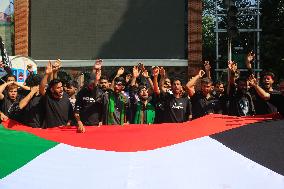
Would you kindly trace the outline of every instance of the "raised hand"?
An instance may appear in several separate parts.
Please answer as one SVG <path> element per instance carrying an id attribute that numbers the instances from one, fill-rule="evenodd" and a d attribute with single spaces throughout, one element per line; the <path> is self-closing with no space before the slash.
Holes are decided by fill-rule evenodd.
<path id="1" fill-rule="evenodd" d="M 152 68 L 152 71 L 153 77 L 158 77 L 160 71 L 159 67 L 156 66 Z"/>
<path id="2" fill-rule="evenodd" d="M 250 69 L 251 67 L 252 69 L 252 65 L 251 65 L 253 61 L 255 58 L 255 53 L 254 55 L 253 51 L 252 51 L 248 53 L 246 59 L 246 67 Z"/>
<path id="3" fill-rule="evenodd" d="M 138 66 L 134 66 L 133 69 L 133 74 L 132 74 L 134 78 L 135 78 L 139 77 L 141 70 L 139 70 Z"/>
<path id="4" fill-rule="evenodd" d="M 93 70 L 101 70 L 103 60 L 101 59 L 96 59 L 96 61 L 93 67 Z"/>
<path id="5" fill-rule="evenodd" d="M 210 61 L 205 61 L 204 63 L 204 67 L 206 72 L 210 71 L 211 67 L 211 66 L 209 62 Z"/>
<path id="6" fill-rule="evenodd" d="M 121 76 L 124 72 L 124 68 L 122 67 L 120 67 L 117 72 L 117 77 Z"/>
<path id="7" fill-rule="evenodd" d="M 161 67 L 159 72 L 161 76 L 161 77 L 165 77 L 166 73 L 165 69 L 162 67 Z"/>
<path id="8" fill-rule="evenodd" d="M 60 59 L 57 59 L 52 66 L 52 68 L 53 72 L 54 72 L 58 71 L 61 67 L 62 64 Z"/>
<path id="9" fill-rule="evenodd" d="M 142 72 L 142 76 L 146 78 L 149 78 L 149 74 L 147 70 L 146 69 Z"/>
<path id="10" fill-rule="evenodd" d="M 205 74 L 205 71 L 201 69 L 198 74 L 201 79 Z"/>
<path id="11" fill-rule="evenodd" d="M 229 69 L 231 73 L 236 73 L 236 72 L 238 68 L 237 67 L 237 63 L 236 63 L 233 61 L 228 61 L 228 69 Z"/>
<path id="12" fill-rule="evenodd" d="M 251 75 L 248 80 L 248 82 L 250 86 L 254 86 L 258 85 L 258 82 L 254 75 Z"/>
<path id="13" fill-rule="evenodd" d="M 33 94 L 37 94 L 35 93 L 39 92 L 39 86 L 33 86 L 35 87 L 31 87 L 31 91 Z"/>
<path id="14" fill-rule="evenodd" d="M 49 61 L 46 67 L 45 74 L 47 75 L 51 75 L 53 71 L 52 68 L 52 64 L 50 60 Z"/>

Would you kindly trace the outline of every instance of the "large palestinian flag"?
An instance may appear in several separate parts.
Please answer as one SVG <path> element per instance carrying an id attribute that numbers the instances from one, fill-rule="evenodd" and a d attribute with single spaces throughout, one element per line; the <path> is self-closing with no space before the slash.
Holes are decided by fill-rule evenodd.
<path id="1" fill-rule="evenodd" d="M 239 118 L 221 115 L 209 115 L 190 122 L 179 124 L 141 125 L 88 127 L 86 133 L 82 134 L 76 133 L 76 127 L 66 128 L 62 127 L 49 129 L 35 129 L 24 126 L 12 121 L 7 121 L 0 126 L 0 189 L 60 189 L 64 188 L 71 189 L 87 189 L 91 188 L 106 189 L 180 189 L 198 188 L 229 189 L 266 188 L 277 189 L 284 189 L 284 120 L 274 120 L 271 116 L 259 117 L 243 117 Z"/>

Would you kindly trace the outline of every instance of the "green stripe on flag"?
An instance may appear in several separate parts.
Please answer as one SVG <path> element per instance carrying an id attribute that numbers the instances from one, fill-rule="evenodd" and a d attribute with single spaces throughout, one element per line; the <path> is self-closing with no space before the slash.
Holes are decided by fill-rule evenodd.
<path id="1" fill-rule="evenodd" d="M 42 153 L 57 145 L 58 143 L 51 141 L 46 140 L 29 133 L 18 131 L 9 130 L 0 125 L 0 179 L 6 176 L 19 168 L 23 166 Z"/>

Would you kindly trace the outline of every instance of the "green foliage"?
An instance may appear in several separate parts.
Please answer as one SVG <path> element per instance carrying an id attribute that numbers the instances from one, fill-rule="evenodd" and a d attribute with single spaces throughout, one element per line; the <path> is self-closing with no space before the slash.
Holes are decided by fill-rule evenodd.
<path id="1" fill-rule="evenodd" d="M 284 64 L 284 54 L 282 48 L 284 44 L 284 0 L 264 0 L 261 2 L 262 14 L 261 21 L 263 30 L 261 40 L 261 56 L 263 68 L 267 70 L 273 71 L 279 78 L 283 78 Z"/>
<path id="2" fill-rule="evenodd" d="M 260 64 L 262 69 L 272 71 L 280 77 L 284 78 L 283 74 L 284 70 L 284 54 L 282 48 L 284 45 L 284 0 L 262 0 L 260 5 L 261 7 L 261 23 L 260 27 L 263 30 L 260 35 Z M 214 27 L 215 29 L 215 0 L 203 0 L 203 16 L 202 20 L 203 26 L 203 57 L 216 60 L 215 53 L 216 49 Z M 241 33 L 233 42 L 233 47 L 239 46 L 244 48 L 242 52 L 232 52 L 239 54 L 244 54 L 251 50 L 255 50 L 256 46 L 256 33 L 250 32 L 252 33 Z M 227 41 L 226 33 L 219 33 L 219 53 L 221 56 L 221 67 L 226 65 Z M 246 29 L 252 28 L 256 28 L 256 16 L 243 15 L 245 16 L 239 16 L 238 28 Z M 236 0 L 237 7 L 244 8 L 252 5 L 254 1 L 250 0 Z M 219 17 L 219 28 L 224 29 L 226 28 L 226 16 Z M 217 0 L 218 8 L 224 8 L 222 1 Z M 243 13 L 247 14 L 254 13 L 252 9 Z M 226 11 L 222 12 L 226 14 Z"/>

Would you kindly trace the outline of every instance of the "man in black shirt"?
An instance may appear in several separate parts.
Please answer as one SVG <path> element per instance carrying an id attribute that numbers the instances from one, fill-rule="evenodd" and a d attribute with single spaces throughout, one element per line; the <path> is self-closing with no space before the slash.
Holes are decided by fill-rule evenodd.
<path id="1" fill-rule="evenodd" d="M 230 86 L 229 99 L 229 104 L 228 113 L 229 115 L 242 116 L 246 116 L 253 115 L 255 114 L 255 110 L 253 100 L 251 94 L 248 89 L 248 85 L 247 80 L 246 78 L 239 78 L 238 80 L 237 78 L 236 84 Z"/>
<path id="2" fill-rule="evenodd" d="M 277 108 L 269 102 L 262 99 L 257 93 L 254 89 L 250 90 L 250 91 L 252 94 L 253 100 L 255 107 L 256 114 L 260 115 L 264 114 L 268 114 L 277 112 Z M 274 80 L 275 77 L 273 73 L 271 72 L 268 72 L 264 73 L 261 82 L 262 80 L 262 85 L 264 90 L 269 93 L 272 94 L 279 94 L 279 91 L 278 91 L 273 88 Z"/>
<path id="3" fill-rule="evenodd" d="M 45 109 L 44 114 L 45 112 L 45 117 L 44 122 L 45 126 L 43 127 L 54 127 L 59 126 L 70 125 L 73 115 L 73 110 L 67 94 L 63 92 L 63 86 L 61 81 L 57 79 L 55 79 L 51 80 L 47 89 L 45 90 L 48 78 L 56 71 L 58 70 L 58 67 L 52 65 L 50 61 L 49 60 L 44 77 L 41 82 L 40 87 L 40 93 L 43 97 L 44 95 L 43 102 L 43 106 Z M 57 64 L 53 64 L 55 65 L 59 64 L 58 62 Z M 61 60 L 56 60 L 59 61 Z"/>
<path id="4" fill-rule="evenodd" d="M 157 83 L 157 79 L 154 79 L 153 84 L 154 82 L 154 91 L 156 94 L 160 94 L 160 99 L 164 107 L 164 115 L 162 120 L 164 120 L 161 122 L 170 123 L 178 123 L 185 122 L 191 120 L 192 116 L 192 109 L 191 104 L 189 98 L 185 95 L 182 86 L 182 82 L 178 79 L 176 78 L 172 80 L 171 86 L 172 94 L 168 92 L 167 93 L 167 88 L 162 85 L 160 85 L 161 91 L 155 86 L 159 85 Z M 163 68 L 162 72 L 164 72 Z"/>
<path id="5" fill-rule="evenodd" d="M 253 77 L 251 77 L 249 81 L 250 85 L 255 89 L 258 94 L 262 99 L 266 100 L 272 104 L 277 107 L 278 112 L 283 116 L 284 116 L 284 81 L 280 82 L 280 94 L 271 94 L 267 92 L 263 89 L 257 84 L 257 80 Z"/>
<path id="6" fill-rule="evenodd" d="M 76 120 L 78 125 L 78 132 L 82 132 L 81 133 L 85 132 L 85 127 L 83 126 L 92 126 L 101 125 L 102 115 L 102 106 L 101 102 L 98 102 L 97 98 L 98 98 L 104 93 L 107 88 L 107 84 L 102 84 L 102 90 L 99 89 L 99 84 L 101 80 L 103 83 L 103 78 L 101 78 L 101 67 L 102 61 L 101 59 L 97 59 L 95 65 L 94 63 L 93 70 L 91 76 L 91 80 L 88 85 L 82 88 L 78 93 L 76 98 L 76 102 L 74 111 Z"/>
<path id="7" fill-rule="evenodd" d="M 209 114 L 218 113 L 222 113 L 220 104 L 218 99 L 211 95 L 212 89 L 212 81 L 208 78 L 203 78 L 201 81 L 201 91 L 197 91 L 191 99 L 193 112 L 193 119 L 195 119 L 203 116 Z"/>
<path id="8" fill-rule="evenodd" d="M 31 88 L 28 94 L 17 104 L 17 108 L 16 109 L 20 110 L 22 115 L 23 115 L 22 118 L 21 122 L 22 122 L 27 125 L 36 128 L 40 128 L 42 125 L 42 111 L 41 96 L 39 93 L 39 85 L 41 81 L 41 77 L 39 75 L 35 74 L 30 74 L 26 80 L 26 85 L 30 87 Z"/>

